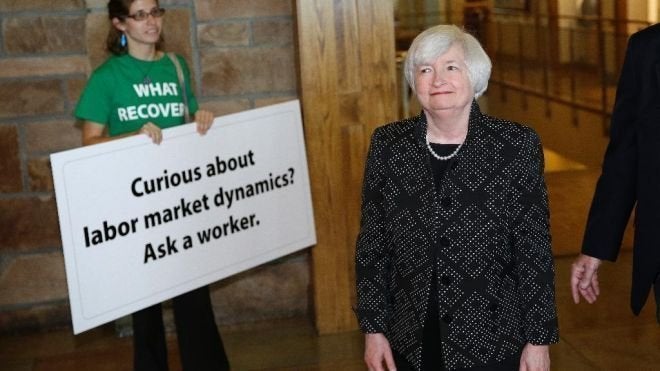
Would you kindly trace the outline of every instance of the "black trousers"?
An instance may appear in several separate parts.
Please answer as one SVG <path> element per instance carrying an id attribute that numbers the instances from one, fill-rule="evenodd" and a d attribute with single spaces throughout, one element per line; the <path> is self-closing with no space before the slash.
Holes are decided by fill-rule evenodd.
<path id="1" fill-rule="evenodd" d="M 174 298 L 173 305 L 178 342 L 183 370 L 188 371 L 222 371 L 229 370 L 229 364 L 220 335 L 217 328 L 210 299 L 209 288 L 205 286 Z M 168 366 L 165 333 L 161 305 L 158 304 L 136 312 L 132 315 L 134 336 L 134 370 L 139 371 L 168 371 Z"/>

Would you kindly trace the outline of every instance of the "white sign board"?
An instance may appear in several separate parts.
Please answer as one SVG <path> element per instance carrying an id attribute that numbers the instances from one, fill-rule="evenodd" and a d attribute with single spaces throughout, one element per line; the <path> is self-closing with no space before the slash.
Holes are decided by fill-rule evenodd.
<path id="1" fill-rule="evenodd" d="M 194 123 L 164 130 L 162 143 L 155 146 L 145 134 L 53 154 L 51 159 L 64 254 L 74 333 L 79 333 L 138 310 L 314 244 L 316 240 L 299 102 L 293 101 L 281 104 L 216 118 L 210 131 L 204 136 L 198 135 Z"/>

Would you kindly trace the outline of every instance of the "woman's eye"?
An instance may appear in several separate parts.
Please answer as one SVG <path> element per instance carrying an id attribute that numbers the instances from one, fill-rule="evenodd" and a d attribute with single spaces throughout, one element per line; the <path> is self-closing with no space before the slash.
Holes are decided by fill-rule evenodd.
<path id="1" fill-rule="evenodd" d="M 458 70 L 458 67 L 456 66 L 451 65 L 446 68 L 451 71 Z"/>
<path id="2" fill-rule="evenodd" d="M 431 68 L 429 67 L 422 67 L 420 70 L 421 73 L 426 73 L 431 72 Z"/>

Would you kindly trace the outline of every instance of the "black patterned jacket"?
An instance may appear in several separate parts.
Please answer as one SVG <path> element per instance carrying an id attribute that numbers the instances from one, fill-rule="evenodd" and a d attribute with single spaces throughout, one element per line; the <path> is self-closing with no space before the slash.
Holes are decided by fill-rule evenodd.
<path id="1" fill-rule="evenodd" d="M 422 336 L 434 260 L 437 265 L 437 281 L 443 357 L 447 369 L 493 364 L 518 353 L 526 343 L 549 344 L 559 341 L 554 289 L 554 269 L 550 243 L 548 202 L 543 172 L 542 148 L 537 134 L 529 127 L 481 114 L 476 101 L 472 106 L 466 140 L 458 154 L 451 160 L 440 189 L 434 185 L 429 153 L 425 144 L 426 122 L 424 114 L 377 128 L 372 137 L 364 178 L 361 224 L 356 253 L 357 305 L 355 309 L 361 329 L 365 333 L 385 333 L 393 350 L 405 356 L 418 370 L 421 365 Z"/>

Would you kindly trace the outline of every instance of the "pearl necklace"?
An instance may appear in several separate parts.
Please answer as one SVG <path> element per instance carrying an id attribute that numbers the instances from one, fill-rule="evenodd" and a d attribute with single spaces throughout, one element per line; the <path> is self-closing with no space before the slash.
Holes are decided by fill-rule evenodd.
<path id="1" fill-rule="evenodd" d="M 448 160 L 454 157 L 458 153 L 461 148 L 463 144 L 463 143 L 459 144 L 455 150 L 453 152 L 446 156 L 441 156 L 436 153 L 433 149 L 430 143 L 428 133 L 426 136 L 426 145 L 432 156 L 439 160 L 444 161 Z"/>

